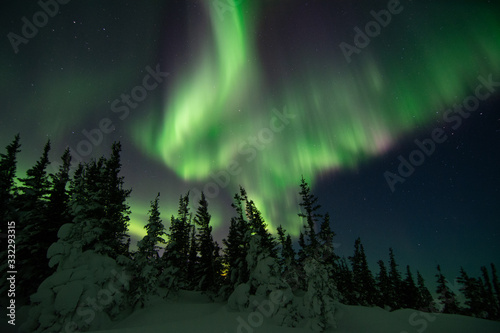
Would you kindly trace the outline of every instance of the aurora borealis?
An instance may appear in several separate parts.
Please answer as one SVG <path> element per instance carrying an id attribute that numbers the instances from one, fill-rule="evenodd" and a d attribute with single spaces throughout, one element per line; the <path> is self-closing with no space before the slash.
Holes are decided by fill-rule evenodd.
<path id="1" fill-rule="evenodd" d="M 302 224 L 298 218 L 298 184 L 302 175 L 314 186 L 324 208 L 333 215 L 333 226 L 347 254 L 358 235 L 375 256 L 384 258 L 392 245 L 402 261 L 427 262 L 422 257 L 443 253 L 435 260 L 446 261 L 455 251 L 473 250 L 487 262 L 499 260 L 494 239 L 498 236 L 499 192 L 498 163 L 491 161 L 499 146 L 497 93 L 455 131 L 442 121 L 444 111 L 473 93 L 480 75 L 500 81 L 500 22 L 495 14 L 499 7 L 486 1 L 453 3 L 428 1 L 400 1 L 401 11 L 347 62 L 339 44 L 353 45 L 357 27 L 363 32 L 375 13 L 387 9 L 390 2 L 300 1 L 200 1 L 156 3 L 112 2 L 87 4 L 71 0 L 15 55 L 6 37 L 2 45 L 2 105 L 0 135 L 4 146 L 20 131 L 22 144 L 19 167 L 23 171 L 36 160 L 47 137 L 53 141 L 52 161 L 57 160 L 66 146 L 74 147 L 85 138 L 81 131 L 97 128 L 101 119 L 110 118 L 116 130 L 104 136 L 85 159 L 107 154 L 113 140 L 123 141 L 123 171 L 127 185 L 132 188 L 132 234 L 142 235 L 149 203 L 159 191 L 165 224 L 176 210 L 178 195 L 204 189 L 209 198 L 211 212 L 218 237 L 225 236 L 231 212 L 230 200 L 241 184 L 274 230 L 280 223 L 296 237 Z M 397 169 L 397 156 L 411 153 L 414 138 L 428 137 L 435 127 L 443 128 L 450 136 L 413 176 L 391 193 L 382 172 Z M 149 67 L 158 65 L 170 75 L 122 120 L 111 108 L 112 102 L 141 83 Z M 2 11 L 2 34 L 21 33 L 22 16 L 31 18 L 41 7 L 9 4 Z M 455 158 L 450 152 L 468 152 L 461 161 Z M 471 168 L 470 154 L 480 163 Z M 481 140 L 476 133 L 493 133 Z M 473 264 L 475 256 L 463 261 Z M 462 178 L 478 180 L 474 184 Z"/>

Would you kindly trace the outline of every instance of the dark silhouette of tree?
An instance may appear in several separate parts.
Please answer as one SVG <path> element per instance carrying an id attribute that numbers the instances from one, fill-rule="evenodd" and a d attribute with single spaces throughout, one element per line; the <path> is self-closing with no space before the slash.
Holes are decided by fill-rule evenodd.
<path id="1" fill-rule="evenodd" d="M 362 305 L 372 305 L 376 303 L 377 299 L 377 292 L 375 288 L 375 281 L 370 270 L 369 270 L 366 257 L 363 246 L 359 237 L 355 240 L 354 249 L 354 255 L 348 259 L 351 261 L 355 294 L 357 299 L 357 302 Z"/>
<path id="2" fill-rule="evenodd" d="M 436 276 L 438 285 L 436 291 L 438 295 L 438 300 L 442 303 L 443 307 L 441 311 L 442 313 L 451 314 L 460 314 L 460 308 L 456 296 L 453 292 L 447 285 L 446 280 L 443 274 L 439 265 L 437 267 L 438 273 Z"/>
<path id="3" fill-rule="evenodd" d="M 144 227 L 147 233 L 142 240 L 138 242 L 138 253 L 141 253 L 147 259 L 149 263 L 158 265 L 156 264 L 160 257 L 159 252 L 161 248 L 158 244 L 166 244 L 164 237 L 166 235 L 165 228 L 163 224 L 160 216 L 159 207 L 159 201 L 160 193 L 158 193 L 154 201 L 151 202 L 151 207 L 149 213 L 149 217 L 148 222 Z"/>
<path id="4" fill-rule="evenodd" d="M 390 299 L 391 295 L 391 282 L 387 273 L 387 270 L 383 261 L 379 259 L 378 263 L 379 267 L 379 272 L 377 278 L 376 284 L 378 291 L 378 299 L 376 305 L 382 308 L 385 308 L 385 306 L 389 306 L 392 304 Z"/>
<path id="5" fill-rule="evenodd" d="M 47 246 L 39 240 L 46 236 L 45 228 L 47 224 L 47 210 L 50 182 L 46 170 L 49 163 L 48 154 L 50 150 L 50 141 L 47 141 L 41 157 L 32 168 L 27 171 L 26 178 L 18 179 L 21 183 L 20 189 L 21 193 L 17 196 L 15 205 L 19 212 L 17 228 L 16 242 L 17 266 L 22 267 L 23 271 L 23 275 L 18 275 L 18 287 L 20 299 L 23 301 L 28 301 L 28 296 L 35 292 L 37 285 L 32 281 L 38 281 L 40 277 L 46 276 L 48 270 L 47 255 Z"/>
<path id="6" fill-rule="evenodd" d="M 105 191 L 106 220 L 110 222 L 104 225 L 104 236 L 113 250 L 110 254 L 112 258 L 120 255 L 129 256 L 130 237 L 128 234 L 130 207 L 127 203 L 127 199 L 130 195 L 131 189 L 124 189 L 124 177 L 119 175 L 121 170 L 121 163 L 120 159 L 121 149 L 121 144 L 115 141 L 112 146 L 112 150 L 110 158 L 105 161 L 105 175 L 104 183 L 106 184 Z"/>
<path id="7" fill-rule="evenodd" d="M 285 229 L 280 225 L 277 229 L 278 236 L 278 240 L 280 244 L 280 248 L 279 265 L 280 265 L 283 278 L 290 286 L 294 290 L 299 289 L 299 284 L 296 265 L 295 252 L 293 248 L 291 236 L 287 234 Z"/>
<path id="8" fill-rule="evenodd" d="M 485 306 L 484 310 L 486 311 L 487 315 L 486 319 L 494 320 L 497 315 L 497 306 L 492 285 L 489 276 L 486 266 L 482 266 L 481 269 L 483 279 L 483 283 L 484 287 L 483 289 L 482 296 Z"/>
<path id="9" fill-rule="evenodd" d="M 112 152 L 109 160 L 102 157 L 79 166 L 75 172 L 70 188 L 71 197 L 70 204 L 70 210 L 73 217 L 74 226 L 72 238 L 82 244 L 82 250 L 92 250 L 116 260 L 120 256 L 130 257 L 129 250 L 130 238 L 128 234 L 128 225 L 130 209 L 126 201 L 132 191 L 123 189 L 124 179 L 119 174 L 121 168 L 120 159 L 121 145 L 115 141 L 112 146 Z"/>
<path id="10" fill-rule="evenodd" d="M 490 265 L 491 266 L 492 276 L 492 282 L 493 288 L 495 292 L 495 299 L 497 308 L 496 309 L 496 314 L 495 318 L 496 320 L 500 320 L 500 286 L 498 277 L 495 266 L 492 262 Z"/>
<path id="11" fill-rule="evenodd" d="M 18 133 L 14 138 L 14 139 L 6 148 L 6 154 L 1 153 L 0 156 L 0 219 L 2 222 L 0 226 L 0 232 L 4 233 L 7 228 L 6 227 L 7 221 L 18 220 L 18 219 L 14 217 L 14 207 L 13 202 L 17 189 L 15 182 L 17 163 L 17 155 L 20 151 L 20 136 Z"/>
<path id="12" fill-rule="evenodd" d="M 192 227 L 191 220 L 191 215 L 189 211 L 189 192 L 185 196 L 180 197 L 179 202 L 178 217 L 172 216 L 169 231 L 169 237 L 163 258 L 163 272 L 161 279 L 162 286 L 166 287 L 170 291 L 177 291 L 181 288 L 189 287 L 189 279 L 187 273 L 189 258 L 190 239 Z"/>
<path id="13" fill-rule="evenodd" d="M 69 173 L 71 164 L 71 157 L 69 149 L 68 147 L 61 157 L 62 162 L 57 173 L 50 175 L 51 181 L 51 187 L 49 191 L 48 207 L 47 212 L 47 221 L 46 221 L 44 237 L 39 241 L 43 243 L 43 247 L 47 248 L 58 240 L 57 234 L 60 228 L 63 224 L 70 223 L 73 219 L 69 206 L 70 194 L 68 186 L 70 179 Z"/>
<path id="14" fill-rule="evenodd" d="M 199 233 L 196 237 L 196 246 L 199 251 L 200 256 L 196 270 L 195 276 L 198 283 L 197 288 L 204 292 L 210 292 L 215 294 L 219 291 L 220 285 L 220 268 L 216 262 L 218 254 L 218 244 L 213 240 L 212 231 L 212 227 L 210 224 L 211 216 L 208 211 L 208 203 L 203 192 L 202 192 L 197 211 L 194 220 L 195 224 L 199 227 Z"/>
<path id="15" fill-rule="evenodd" d="M 330 225 L 330 217 L 328 213 L 326 213 L 320 226 L 320 230 L 317 235 L 317 238 L 319 243 L 320 255 L 324 261 L 329 262 L 332 266 L 333 271 L 331 272 L 333 276 L 338 270 L 338 264 L 339 256 L 335 253 L 333 240 L 336 235 L 332 229 Z"/>
<path id="16" fill-rule="evenodd" d="M 303 241 L 303 246 L 302 250 L 304 251 L 306 256 L 311 255 L 318 246 L 318 242 L 315 229 L 318 219 L 322 217 L 317 211 L 321 206 L 317 202 L 318 198 L 312 193 L 310 188 L 308 184 L 302 176 L 300 186 L 301 190 L 299 194 L 302 200 L 299 205 L 302 207 L 303 211 L 297 215 L 305 219 L 304 228 L 304 236 L 301 237 L 306 237 L 307 243 Z"/>
<path id="17" fill-rule="evenodd" d="M 8 224 L 11 221 L 18 222 L 19 220 L 15 214 L 14 199 L 17 195 L 17 187 L 15 183 L 17 160 L 17 153 L 20 152 L 20 137 L 18 133 L 12 142 L 6 148 L 6 154 L 1 153 L 0 156 L 0 234 L 2 234 L 0 238 L 0 246 L 1 244 L 0 254 L 2 261 L 0 265 L 2 281 L 6 281 L 8 268 L 7 244 Z M 5 295 L 8 288 L 8 283 L 2 283 L 0 286 L 0 291 L 2 295 Z"/>
<path id="18" fill-rule="evenodd" d="M 484 318 L 488 315 L 486 314 L 487 306 L 482 298 L 484 291 L 484 287 L 482 281 L 479 279 L 469 277 L 465 271 L 462 266 L 460 270 L 460 275 L 457 281 L 463 286 L 459 289 L 463 294 L 465 298 L 464 304 L 466 307 L 461 311 L 465 315 L 481 318 Z"/>
<path id="19" fill-rule="evenodd" d="M 157 244 L 165 244 L 166 242 L 163 236 L 166 235 L 164 226 L 160 217 L 158 200 L 160 195 L 159 192 L 154 201 L 151 202 L 151 208 L 149 212 L 149 217 L 148 222 L 145 227 L 147 234 L 137 243 L 138 251 L 132 256 L 134 257 L 133 264 L 134 279 L 131 285 L 132 303 L 137 304 L 143 307 L 148 299 L 154 294 L 159 284 L 158 280 L 161 269 L 159 251 L 162 248 Z"/>
<path id="20" fill-rule="evenodd" d="M 425 285 L 425 281 L 421 274 L 417 271 L 418 298 L 417 305 L 417 309 L 421 311 L 430 312 L 437 312 L 434 301 L 430 292 L 426 286 Z"/>
<path id="21" fill-rule="evenodd" d="M 353 272 L 350 270 L 349 266 L 345 257 L 339 260 L 339 271 L 337 279 L 337 289 L 340 295 L 340 300 L 343 304 L 354 305 L 358 304 L 358 299 L 355 293 L 356 286 L 354 284 Z"/>
<path id="22" fill-rule="evenodd" d="M 243 207 L 244 197 L 247 193 L 240 187 L 240 193 L 235 194 L 232 206 L 236 211 L 236 216 L 231 219 L 228 237 L 222 241 L 225 247 L 224 252 L 224 262 L 227 269 L 226 285 L 227 287 L 223 295 L 227 296 L 231 293 L 236 285 L 247 282 L 249 278 L 249 270 L 247 264 L 246 257 L 249 249 L 249 245 L 246 241 L 246 235 L 249 229 L 248 223 L 244 217 Z"/>
<path id="23" fill-rule="evenodd" d="M 245 191 L 242 187 L 240 190 L 240 196 L 244 201 L 245 205 L 246 217 L 247 217 L 250 235 L 247 235 L 247 239 L 248 241 L 250 236 L 257 235 L 260 237 L 260 252 L 265 256 L 270 256 L 277 259 L 277 245 L 276 241 L 272 235 L 267 228 L 267 225 L 264 220 L 261 213 L 257 208 L 255 204 L 252 200 L 249 200 Z"/>
<path id="24" fill-rule="evenodd" d="M 413 279 L 412 273 L 411 273 L 409 265 L 407 265 L 407 269 L 405 281 L 404 279 L 403 284 L 404 291 L 403 298 L 403 305 L 405 308 L 416 309 L 418 308 L 418 289 Z"/>
<path id="25" fill-rule="evenodd" d="M 391 301 L 390 307 L 394 310 L 402 308 L 403 302 L 401 298 L 402 292 L 402 281 L 401 276 L 397 268 L 398 264 L 396 263 L 394 253 L 391 247 L 389 250 L 389 259 L 390 257 L 389 266 L 389 278 L 391 282 L 391 293 L 390 297 Z"/>

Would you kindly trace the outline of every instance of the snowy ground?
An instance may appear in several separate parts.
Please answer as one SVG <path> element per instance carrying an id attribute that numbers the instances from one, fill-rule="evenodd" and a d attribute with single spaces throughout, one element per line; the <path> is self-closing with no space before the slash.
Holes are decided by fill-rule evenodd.
<path id="1" fill-rule="evenodd" d="M 267 318 L 262 312 L 239 312 L 231 311 L 226 304 L 210 302 L 207 298 L 195 292 L 188 292 L 182 291 L 178 301 L 165 301 L 159 298 L 152 301 L 150 305 L 134 312 L 120 321 L 113 323 L 108 329 L 92 332 L 109 333 L 157 333 L 161 332 L 176 333 L 203 333 L 295 333 L 312 332 L 307 327 L 291 328 L 281 327 L 271 319 Z M 350 306 L 337 304 L 336 317 L 338 327 L 326 332 L 351 333 L 458 333 L 500 333 L 500 323 L 491 321 L 456 315 L 430 314 L 408 309 L 391 312 L 375 307 Z M 0 332 L 17 332 L 7 325 L 4 320 L 0 326 Z M 18 320 L 16 327 L 21 324 Z"/>
<path id="2" fill-rule="evenodd" d="M 239 312 L 230 311 L 226 305 L 218 303 L 213 303 L 196 293 L 183 291 L 178 302 L 157 300 L 143 309 L 137 311 L 121 321 L 113 325 L 110 329 L 99 331 L 103 333 L 128 332 L 132 333 L 167 332 L 239 333 L 293 333 L 311 332 L 306 328 L 287 328 L 281 327 L 261 313 Z M 414 333 L 444 333 L 448 332 L 459 333 L 463 332 L 500 333 L 500 323 L 491 321 L 456 315 L 432 314 L 423 313 L 413 310 L 399 310 L 391 313 L 376 307 L 349 306 L 338 304 L 336 317 L 338 326 L 335 330 L 331 329 L 327 332 L 358 333 Z M 261 325 L 261 318 L 265 319 Z"/>

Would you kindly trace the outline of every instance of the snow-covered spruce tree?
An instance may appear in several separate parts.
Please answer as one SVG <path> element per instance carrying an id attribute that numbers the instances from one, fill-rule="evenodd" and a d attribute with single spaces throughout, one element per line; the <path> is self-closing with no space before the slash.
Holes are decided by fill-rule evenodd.
<path id="1" fill-rule="evenodd" d="M 413 279 L 412 273 L 411 273 L 409 265 L 407 265 L 407 271 L 405 280 L 403 282 L 403 288 L 404 292 L 403 297 L 403 307 L 406 308 L 413 309 L 417 309 L 418 303 L 418 289 Z"/>
<path id="2" fill-rule="evenodd" d="M 127 295 L 129 288 L 129 275 L 121 265 L 115 260 L 106 255 L 100 254 L 90 249 L 83 251 L 83 247 L 85 238 L 80 229 L 76 228 L 74 223 L 69 223 L 62 226 L 58 233 L 59 240 L 50 247 L 47 253 L 50 267 L 57 267 L 55 272 L 43 281 L 38 287 L 37 292 L 30 297 L 31 301 L 28 319 L 21 325 L 21 332 L 72 332 L 102 329 L 111 324 L 112 320 L 128 314 L 129 304 Z"/>
<path id="3" fill-rule="evenodd" d="M 322 332 L 327 329 L 336 327 L 336 323 L 334 318 L 335 310 L 335 302 L 338 297 L 335 283 L 330 277 L 325 264 L 314 257 L 307 257 L 304 263 L 304 269 L 306 277 L 307 288 L 303 298 L 303 307 L 300 312 L 306 315 L 304 316 L 309 318 L 309 326 L 313 331 Z"/>
<path id="4" fill-rule="evenodd" d="M 143 307 L 152 295 L 154 295 L 159 285 L 158 280 L 160 269 L 160 259 L 159 254 L 160 246 L 157 244 L 165 244 L 166 242 L 163 236 L 166 235 L 164 226 L 160 218 L 159 205 L 158 203 L 160 194 L 158 193 L 154 201 L 151 202 L 151 208 L 149 212 L 149 217 L 148 222 L 145 227 L 147 234 L 138 243 L 138 250 L 133 256 L 133 261 L 132 265 L 134 274 L 131 286 L 132 303 Z"/>
<path id="5" fill-rule="evenodd" d="M 69 205 L 70 195 L 68 188 L 70 177 L 69 173 L 71 164 L 71 157 L 69 149 L 68 147 L 61 157 L 62 162 L 57 173 L 49 175 L 51 179 L 51 186 L 49 192 L 47 215 L 47 222 L 44 227 L 45 231 L 44 237 L 40 241 L 44 243 L 43 247 L 48 249 L 49 246 L 56 242 L 58 238 L 57 235 L 58 231 L 62 225 L 73 219 L 71 214 Z"/>
<path id="6" fill-rule="evenodd" d="M 180 197 L 179 202 L 178 217 L 172 216 L 168 235 L 168 239 L 164 253 L 162 257 L 162 271 L 160 275 L 160 286 L 166 288 L 167 292 L 166 297 L 168 297 L 173 291 L 174 295 L 179 289 L 187 287 L 189 283 L 187 273 L 187 267 L 189 259 L 190 237 L 193 226 L 191 222 L 191 215 L 189 211 L 189 192 L 185 195 Z"/>
<path id="7" fill-rule="evenodd" d="M 70 185 L 71 197 L 70 201 L 71 213 L 74 217 L 72 223 L 64 224 L 58 231 L 58 241 L 50 246 L 47 252 L 50 267 L 57 267 L 55 272 L 41 283 L 36 293 L 31 296 L 32 305 L 30 311 L 29 318 L 22 327 L 25 332 L 48 332 L 96 330 L 106 326 L 121 315 L 126 315 L 130 305 L 125 293 L 129 288 L 129 278 L 124 268 L 130 266 L 130 259 L 126 256 L 128 243 L 123 236 L 127 231 L 117 226 L 111 227 L 107 224 L 123 225 L 123 221 L 128 221 L 128 205 L 122 204 L 123 211 L 118 212 L 113 204 L 119 202 L 118 195 L 113 198 L 105 198 L 110 194 L 121 189 L 121 182 L 114 181 L 105 159 L 101 157 L 77 168 Z M 129 191 L 122 190 L 122 200 Z M 112 216 L 119 217 L 118 221 L 111 220 Z"/>
<path id="8" fill-rule="evenodd" d="M 12 142 L 6 148 L 6 154 L 1 153 L 0 156 L 0 233 L 8 233 L 8 222 L 13 221 L 19 221 L 15 215 L 14 202 L 14 198 L 17 194 L 17 187 L 15 183 L 16 169 L 17 161 L 16 157 L 18 152 L 20 152 L 20 137 L 18 133 Z M 7 266 L 8 262 L 7 251 L 8 245 L 4 244 L 4 240 L 0 239 L 1 248 L 0 253 L 2 260 L 0 265 L 2 281 L 6 281 L 8 271 Z M 8 288 L 8 283 L 1 283 L 0 290 L 1 295 L 6 295 L 6 291 Z"/>
<path id="9" fill-rule="evenodd" d="M 434 300 L 430 292 L 426 286 L 425 287 L 425 282 L 423 277 L 422 276 L 418 270 L 417 272 L 417 281 L 418 289 L 417 308 L 419 311 L 430 312 L 437 312 L 437 311 Z"/>
<path id="10" fill-rule="evenodd" d="M 49 164 L 48 154 L 50 150 L 50 141 L 47 141 L 41 157 L 32 168 L 27 171 L 26 178 L 19 179 L 21 184 L 20 189 L 20 193 L 15 199 L 15 205 L 18 212 L 18 223 L 16 223 L 16 254 L 17 266 L 22 268 L 22 274 L 18 275 L 17 290 L 16 295 L 21 304 L 28 301 L 29 295 L 36 291 L 36 287 L 47 274 L 47 261 L 46 257 L 47 249 L 47 245 L 40 241 L 46 235 L 48 196 L 49 195 L 50 183 L 46 169 Z"/>
<path id="11" fill-rule="evenodd" d="M 297 290 L 300 286 L 299 282 L 299 278 L 297 270 L 297 265 L 295 256 L 295 252 L 293 248 L 292 241 L 290 234 L 287 234 L 285 229 L 280 225 L 277 229 L 279 244 L 280 242 L 280 255 L 278 261 L 283 279 L 289 284 L 293 291 Z"/>
<path id="12" fill-rule="evenodd" d="M 442 273 L 439 264 L 437 267 L 438 274 L 436 274 L 437 282 L 437 287 L 436 292 L 438 295 L 438 299 L 443 307 L 441 310 L 442 313 L 451 314 L 460 314 L 460 307 L 455 294 L 447 285 L 446 279 Z"/>
<path id="13" fill-rule="evenodd" d="M 377 262 L 379 266 L 379 272 L 376 279 L 376 284 L 378 292 L 378 297 L 376 305 L 384 309 L 391 304 L 390 298 L 391 296 L 391 282 L 387 273 L 387 270 L 383 261 L 380 260 Z"/>
<path id="14" fill-rule="evenodd" d="M 244 251 L 243 265 L 237 266 L 234 271 L 236 276 L 243 277 L 242 273 L 248 272 L 248 279 L 237 281 L 235 288 L 228 299 L 228 303 L 231 308 L 239 310 L 247 309 L 252 311 L 265 302 L 272 302 L 272 306 L 269 315 L 277 323 L 288 326 L 296 326 L 301 318 L 298 312 L 298 302 L 294 298 L 291 288 L 282 276 L 277 256 L 277 243 L 269 231 L 262 215 L 253 201 L 249 200 L 244 189 L 240 187 L 240 193 L 235 196 L 234 206 L 238 215 L 233 221 L 241 221 L 245 223 L 246 229 L 241 242 L 249 246 Z M 237 263 L 241 262 L 238 258 Z"/>
<path id="15" fill-rule="evenodd" d="M 366 257 L 363 246 L 359 237 L 355 241 L 355 250 L 353 256 L 349 258 L 351 262 L 353 275 L 355 292 L 357 303 L 361 305 L 373 305 L 376 303 L 377 293 L 375 286 L 375 281 L 370 270 L 369 270 Z"/>
<path id="16" fill-rule="evenodd" d="M 212 233 L 212 227 L 210 224 L 211 216 L 208 211 L 208 203 L 203 192 L 202 192 L 197 211 L 194 220 L 199 229 L 199 233 L 196 237 L 196 241 L 195 245 L 200 254 L 199 260 L 197 265 L 195 268 L 195 281 L 198 281 L 196 288 L 197 289 L 214 296 L 218 293 L 221 281 L 220 277 L 221 273 L 219 264 L 216 260 L 218 255 L 218 244 L 213 240 Z"/>
<path id="17" fill-rule="evenodd" d="M 330 327 L 335 327 L 334 313 L 335 309 L 334 303 L 339 297 L 334 279 L 335 269 L 335 256 L 333 250 L 333 239 L 334 233 L 331 231 L 329 223 L 329 216 L 324 217 L 320 230 L 320 235 L 315 232 L 317 221 L 323 216 L 317 213 L 320 206 L 317 202 L 317 197 L 312 193 L 310 187 L 302 176 L 299 194 L 301 197 L 300 207 L 304 210 L 297 215 L 305 220 L 304 227 L 304 231 L 299 241 L 301 247 L 301 251 L 299 257 L 299 273 L 302 277 L 305 292 L 302 306 L 299 310 L 304 316 L 309 318 L 309 324 L 311 329 L 315 331 L 322 331 Z"/>

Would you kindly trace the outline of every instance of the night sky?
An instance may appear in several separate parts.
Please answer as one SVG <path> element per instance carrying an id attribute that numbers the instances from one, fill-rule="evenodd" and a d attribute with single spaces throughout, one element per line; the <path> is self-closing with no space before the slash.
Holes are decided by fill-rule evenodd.
<path id="1" fill-rule="evenodd" d="M 302 174 L 312 186 L 325 212 L 329 210 L 339 255 L 352 255 L 354 239 L 360 236 L 374 272 L 377 259 L 388 260 L 388 247 L 393 247 L 398 263 L 420 270 L 427 280 L 433 280 L 438 262 L 451 281 L 462 265 L 473 276 L 480 275 L 479 267 L 493 262 L 500 266 L 498 239 L 500 232 L 500 158 L 500 41 L 499 5 L 492 1 L 353 1 L 251 1 L 247 0 L 149 1 L 72 1 L 62 4 L 47 0 L 46 15 L 38 2 L 4 2 L 0 11 L 2 39 L 0 57 L 0 143 L 3 149 L 19 131 L 23 151 L 17 156 L 19 177 L 39 158 L 47 138 L 52 141 L 51 172 L 55 171 L 65 147 L 70 146 L 75 163 L 109 154 L 112 141 L 121 140 L 123 171 L 127 187 L 132 189 L 130 230 L 135 239 L 143 234 L 150 202 L 161 191 L 160 205 L 166 227 L 177 208 L 179 196 L 191 190 L 193 203 L 201 189 L 207 194 L 217 240 L 225 237 L 233 211 L 229 203 L 241 184 L 274 230 L 280 223 L 295 237 L 303 224 L 298 216 L 299 185 Z M 419 165 L 408 171 L 408 161 Z"/>

